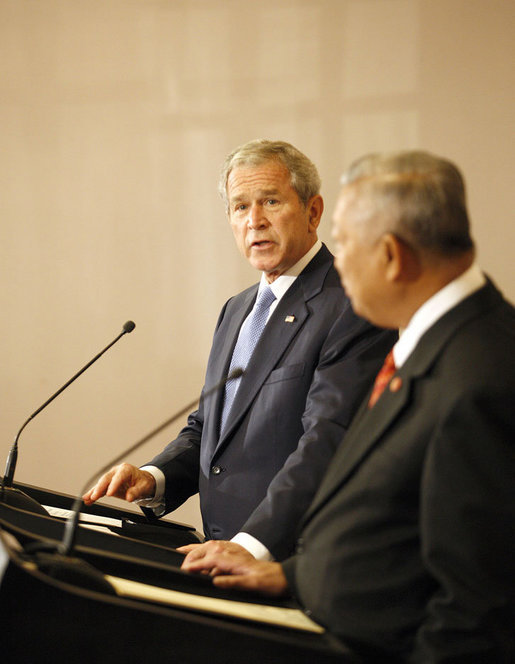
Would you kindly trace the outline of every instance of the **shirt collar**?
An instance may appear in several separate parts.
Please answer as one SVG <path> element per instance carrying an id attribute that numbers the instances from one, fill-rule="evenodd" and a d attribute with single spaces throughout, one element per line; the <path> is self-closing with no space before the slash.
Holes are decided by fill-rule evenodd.
<path id="1" fill-rule="evenodd" d="M 276 297 L 276 303 L 280 300 L 298 276 L 319 251 L 322 247 L 322 243 L 319 238 L 306 254 L 294 265 L 283 274 L 278 277 L 270 284 L 268 282 L 264 273 L 262 273 L 258 291 L 259 292 L 267 286 L 271 286 L 270 287 Z"/>
<path id="2" fill-rule="evenodd" d="M 395 345 L 393 351 L 396 368 L 401 367 L 415 348 L 423 334 L 447 312 L 486 283 L 486 279 L 478 265 L 475 263 L 458 277 L 452 281 L 426 301 L 413 315 L 407 327 L 401 332 L 399 340 Z"/>

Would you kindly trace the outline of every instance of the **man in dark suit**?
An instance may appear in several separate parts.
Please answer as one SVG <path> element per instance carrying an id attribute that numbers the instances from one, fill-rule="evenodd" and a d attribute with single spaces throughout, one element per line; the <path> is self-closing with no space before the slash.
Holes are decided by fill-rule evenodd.
<path id="1" fill-rule="evenodd" d="M 189 553 L 183 567 L 189 571 L 211 570 L 217 586 L 247 588 L 278 595 L 289 590 L 313 617 L 370 661 L 404 661 L 412 663 L 506 663 L 515 661 L 515 310 L 478 268 L 469 229 L 463 179 L 454 164 L 421 151 L 364 157 L 347 172 L 335 213 L 333 234 L 337 245 L 336 265 L 356 312 L 378 325 L 403 328 L 401 335 L 379 376 L 371 395 L 364 401 L 303 519 L 295 554 L 283 563 L 259 562 L 207 542 Z"/>
<path id="2" fill-rule="evenodd" d="M 151 497 L 149 504 L 163 514 L 173 510 L 198 490 L 206 538 L 233 539 L 232 547 L 244 546 L 257 557 L 282 559 L 293 551 L 296 524 L 309 505 L 328 464 L 353 415 L 396 337 L 391 331 L 380 330 L 355 315 L 342 288 L 329 251 L 316 237 L 323 209 L 318 172 L 308 158 L 291 145 L 282 142 L 252 141 L 229 155 L 223 168 L 220 189 L 237 245 L 250 264 L 262 273 L 261 282 L 230 299 L 220 314 L 207 367 L 203 399 L 176 440 L 141 470 L 124 463 L 108 472 L 84 498 L 88 504 L 105 494 L 132 500 Z M 262 323 L 268 318 L 253 354 L 242 352 L 248 345 L 262 294 L 271 296 Z M 246 368 L 235 393 L 231 381 L 224 392 L 206 393 L 236 366 Z"/>

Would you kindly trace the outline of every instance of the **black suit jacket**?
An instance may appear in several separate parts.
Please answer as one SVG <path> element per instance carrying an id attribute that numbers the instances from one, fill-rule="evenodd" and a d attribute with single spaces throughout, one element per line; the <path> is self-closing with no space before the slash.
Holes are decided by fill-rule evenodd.
<path id="1" fill-rule="evenodd" d="M 240 384 L 223 436 L 218 435 L 223 391 L 202 399 L 198 410 L 190 415 L 188 424 L 168 447 L 150 463 L 162 469 L 166 477 L 166 511 L 172 511 L 189 496 L 199 491 L 205 533 L 207 538 L 228 539 L 241 530 L 254 536 L 279 558 L 287 557 L 293 549 L 297 522 L 309 505 L 328 464 L 362 398 L 369 388 L 385 356 L 396 340 L 396 334 L 375 328 L 354 314 L 339 281 L 330 253 L 324 245 L 281 299 L 266 326 Z M 205 391 L 227 375 L 234 346 L 242 323 L 254 304 L 258 288 L 257 284 L 229 300 L 220 314 L 206 371 Z"/>
<path id="2" fill-rule="evenodd" d="M 396 393 L 387 389 L 371 411 L 363 404 L 305 516 L 298 554 L 284 563 L 285 572 L 295 593 L 316 619 L 363 652 L 376 652 L 378 662 L 392 654 L 411 662 L 505 663 L 515 660 L 515 310 L 490 283 L 453 308 L 429 329 L 398 373 L 403 385 Z"/>

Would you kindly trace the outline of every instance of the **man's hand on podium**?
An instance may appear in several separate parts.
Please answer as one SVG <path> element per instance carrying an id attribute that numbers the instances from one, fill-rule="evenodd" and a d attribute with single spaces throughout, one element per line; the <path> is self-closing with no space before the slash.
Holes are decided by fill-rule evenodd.
<path id="1" fill-rule="evenodd" d="M 95 486 L 83 495 L 83 500 L 86 505 L 90 505 L 100 498 L 104 496 L 121 498 L 129 502 L 132 502 L 139 499 L 150 498 L 154 496 L 156 487 L 155 480 L 152 474 L 127 463 L 122 463 L 112 468 L 99 479 Z"/>
<path id="2" fill-rule="evenodd" d="M 254 591 L 271 596 L 279 596 L 287 594 L 288 586 L 280 563 L 258 561 L 243 547 L 235 543 L 223 540 L 211 540 L 202 544 L 193 544 L 177 548 L 179 552 L 187 554 L 181 566 L 185 571 L 207 574 L 213 577 L 213 584 L 222 588 L 234 588 Z"/>

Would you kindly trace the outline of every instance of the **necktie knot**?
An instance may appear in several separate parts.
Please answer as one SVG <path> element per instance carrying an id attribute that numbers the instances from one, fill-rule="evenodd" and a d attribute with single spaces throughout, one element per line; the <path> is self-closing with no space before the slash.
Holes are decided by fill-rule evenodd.
<path id="1" fill-rule="evenodd" d="M 258 294 L 255 305 L 254 310 L 258 309 L 269 308 L 276 298 L 272 290 L 268 285 Z"/>

